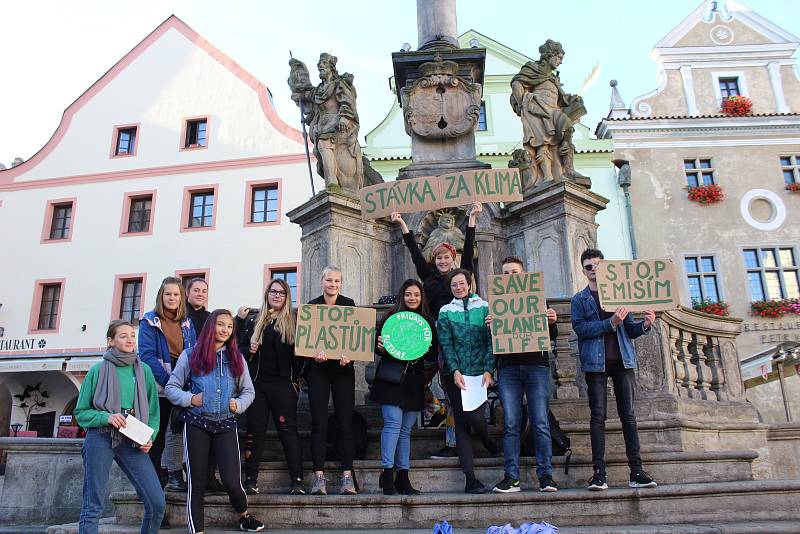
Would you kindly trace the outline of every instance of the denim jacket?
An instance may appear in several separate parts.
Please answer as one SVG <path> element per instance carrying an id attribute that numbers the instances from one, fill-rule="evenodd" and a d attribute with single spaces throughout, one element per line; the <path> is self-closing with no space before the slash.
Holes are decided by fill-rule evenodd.
<path id="1" fill-rule="evenodd" d="M 242 376 L 234 377 L 231 372 L 227 351 L 223 348 L 216 352 L 217 364 L 213 371 L 205 375 L 199 376 L 192 372 L 189 363 L 189 358 L 193 349 L 184 350 L 180 356 L 165 389 L 166 396 L 171 403 L 186 408 L 192 414 L 216 421 L 224 420 L 244 412 L 253 401 L 255 394 L 254 388 L 246 364 Z M 196 407 L 191 404 L 192 396 L 198 393 L 203 393 L 203 401 L 202 406 Z M 236 402 L 236 410 L 231 412 L 228 405 L 231 398 Z M 189 391 L 183 391 L 187 379 L 191 379 L 191 387 Z"/>
<path id="2" fill-rule="evenodd" d="M 612 332 L 611 318 L 601 319 L 597 305 L 588 286 L 571 298 L 571 312 L 572 326 L 577 336 L 582 372 L 605 372 L 605 355 L 604 334 Z M 649 329 L 644 329 L 644 321 L 635 322 L 630 313 L 616 330 L 623 364 L 626 369 L 635 369 L 637 366 L 635 349 L 631 340 L 647 333 Z"/>

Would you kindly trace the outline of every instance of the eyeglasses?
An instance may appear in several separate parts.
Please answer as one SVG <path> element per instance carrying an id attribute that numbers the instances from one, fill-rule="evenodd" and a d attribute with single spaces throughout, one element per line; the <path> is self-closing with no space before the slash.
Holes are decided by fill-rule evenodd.
<path id="1" fill-rule="evenodd" d="M 597 265 L 593 264 L 586 264 L 588 265 L 583 265 L 583 268 L 588 271 L 590 272 L 595 270 L 597 267 Z"/>
<path id="2" fill-rule="evenodd" d="M 269 290 L 268 293 L 270 296 L 277 297 L 285 298 L 288 294 L 284 291 L 274 290 Z"/>

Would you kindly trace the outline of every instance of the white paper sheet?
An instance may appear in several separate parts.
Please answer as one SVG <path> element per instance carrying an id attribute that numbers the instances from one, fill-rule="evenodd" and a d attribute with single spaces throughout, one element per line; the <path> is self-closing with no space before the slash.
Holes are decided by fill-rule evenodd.
<path id="1" fill-rule="evenodd" d="M 150 440 L 155 430 L 132 415 L 128 415 L 126 418 L 126 426 L 119 429 L 120 433 L 124 435 L 139 445 L 144 445 Z"/>
<path id="2" fill-rule="evenodd" d="M 473 411 L 483 404 L 487 399 L 487 387 L 482 385 L 483 375 L 477 376 L 463 376 L 467 389 L 465 390 L 461 390 L 462 402 L 462 407 L 463 411 Z"/>

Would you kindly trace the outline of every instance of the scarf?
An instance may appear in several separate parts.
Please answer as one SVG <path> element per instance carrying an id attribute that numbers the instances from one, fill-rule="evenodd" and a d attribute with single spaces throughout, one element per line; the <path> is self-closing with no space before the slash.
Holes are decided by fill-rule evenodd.
<path id="1" fill-rule="evenodd" d="M 134 404 L 135 416 L 147 425 L 149 417 L 149 407 L 144 372 L 137 353 L 125 353 L 109 347 L 103 356 L 103 361 L 101 365 L 92 403 L 96 409 L 114 414 L 121 412 L 120 383 L 115 368 L 133 365 L 136 384 L 136 389 L 134 393 Z M 111 427 L 112 447 L 118 447 L 123 441 L 123 435 L 119 433 L 118 429 Z"/>
<path id="2" fill-rule="evenodd" d="M 180 324 L 177 320 L 177 311 L 164 310 L 164 317 L 161 318 L 161 327 L 167 341 L 169 354 L 172 359 L 177 359 L 184 349 L 184 343 L 182 331 Z"/>

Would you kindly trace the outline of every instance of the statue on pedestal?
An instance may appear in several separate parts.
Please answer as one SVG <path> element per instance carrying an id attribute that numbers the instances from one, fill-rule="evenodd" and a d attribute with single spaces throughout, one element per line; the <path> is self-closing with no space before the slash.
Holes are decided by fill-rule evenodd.
<path id="1" fill-rule="evenodd" d="M 356 108 L 356 91 L 353 85 L 353 77 L 350 73 L 339 74 L 336 68 L 337 57 L 323 52 L 317 65 L 321 82 L 316 88 L 311 84 L 308 69 L 304 63 L 296 59 L 290 59 L 290 74 L 288 84 L 292 92 L 292 98 L 303 111 L 303 119 L 309 126 L 309 131 L 314 147 L 314 154 L 317 160 L 317 172 L 325 179 L 326 189 L 357 198 L 364 181 L 364 161 L 358 141 L 359 120 Z"/>
<path id="2" fill-rule="evenodd" d="M 448 212 L 442 212 L 438 219 L 438 225 L 431 233 L 422 251 L 423 256 L 428 260 L 434 251 L 443 243 L 449 243 L 459 252 L 463 251 L 465 240 L 464 234 L 455 224 L 455 214 Z"/>
<path id="3" fill-rule="evenodd" d="M 512 93 L 510 99 L 512 109 L 521 118 L 523 126 L 523 144 L 531 159 L 534 183 L 552 181 L 575 181 L 588 179 L 576 171 L 573 164 L 575 148 L 572 142 L 573 126 L 586 112 L 582 98 L 577 95 L 568 94 L 563 91 L 556 68 L 562 63 L 564 55 L 562 44 L 549 39 L 539 47 L 540 60 L 527 62 L 511 81 Z"/>

